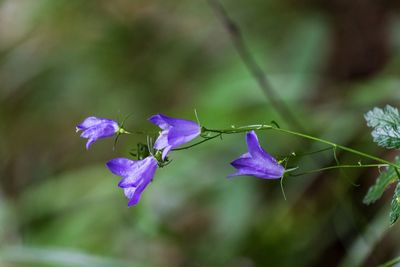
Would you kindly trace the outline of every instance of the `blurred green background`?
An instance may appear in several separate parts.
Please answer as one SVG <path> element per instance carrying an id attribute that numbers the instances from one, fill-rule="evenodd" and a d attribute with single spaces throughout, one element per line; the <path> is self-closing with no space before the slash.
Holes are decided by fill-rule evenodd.
<path id="1" fill-rule="evenodd" d="M 0 267 L 41 266 L 197 266 L 374 266 L 400 254 L 399 224 L 389 228 L 388 212 L 391 194 L 387 193 L 378 203 L 368 206 L 362 205 L 362 198 L 378 173 L 377 169 L 327 172 L 287 179 L 284 183 L 287 200 L 282 197 L 279 181 L 268 181 L 250 177 L 224 178 L 235 170 L 228 163 L 246 150 L 244 135 L 225 136 L 189 150 L 173 152 L 171 164 L 157 172 L 155 180 L 146 190 L 139 205 L 127 209 L 127 200 L 117 185 L 119 178 L 111 174 L 105 166 L 106 160 L 127 155 L 136 143 L 145 141 L 145 136 L 121 136 L 117 151 L 112 151 L 112 139 L 98 141 L 86 152 L 83 141 L 75 131 L 75 124 L 92 115 L 120 120 L 128 114 L 133 114 L 127 123 L 127 130 L 156 130 L 146 119 L 158 112 L 171 116 L 195 120 L 193 109 L 197 109 L 202 125 L 216 128 L 276 121 L 283 127 L 296 129 L 276 112 L 244 64 L 226 30 L 207 1 L 157 0 L 2 0 L 0 4 Z M 246 45 L 267 75 L 274 88 L 308 132 L 391 160 L 397 152 L 389 153 L 374 146 L 362 115 L 373 107 L 388 104 L 400 107 L 400 10 L 398 1 L 291 0 L 273 1 L 225 1 L 221 2 L 241 29 Z M 263 132 L 258 134 L 262 145 L 275 156 L 312 151 L 324 146 L 271 132 Z M 299 159 L 290 163 L 302 171 L 334 164 L 332 151 Z M 361 159 L 339 152 L 340 162 L 353 164 Z"/>

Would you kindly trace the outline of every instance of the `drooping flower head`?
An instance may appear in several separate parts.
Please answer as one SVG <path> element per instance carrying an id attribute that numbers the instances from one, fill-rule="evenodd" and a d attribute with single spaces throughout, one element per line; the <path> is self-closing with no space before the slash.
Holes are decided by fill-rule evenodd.
<path id="1" fill-rule="evenodd" d="M 148 120 L 162 129 L 162 131 L 160 135 L 157 139 L 153 147 L 158 150 L 163 150 L 162 159 L 164 160 L 168 153 L 173 149 L 194 139 L 200 135 L 201 131 L 201 127 L 196 123 L 192 121 L 178 118 L 172 118 L 161 114 L 157 114 L 148 119 Z"/>
<path id="2" fill-rule="evenodd" d="M 92 116 L 87 118 L 81 123 L 76 126 L 76 131 L 83 131 L 81 137 L 89 139 L 86 144 L 86 149 L 89 149 L 90 145 L 98 139 L 112 136 L 119 131 L 122 133 L 125 131 L 119 127 L 118 123 L 112 120 L 103 118 L 99 118 Z"/>
<path id="3" fill-rule="evenodd" d="M 248 148 L 248 152 L 244 154 L 237 159 L 231 162 L 231 165 L 238 170 L 236 173 L 229 175 L 229 177 L 236 176 L 254 176 L 259 178 L 268 179 L 277 179 L 282 177 L 285 171 L 285 169 L 270 155 L 260 146 L 256 133 L 253 131 L 247 133 L 246 138 Z"/>
<path id="4" fill-rule="evenodd" d="M 128 207 L 137 204 L 139 201 L 142 193 L 147 186 L 152 180 L 155 174 L 158 164 L 157 160 L 153 156 L 149 156 L 142 160 L 130 160 L 126 158 L 116 158 L 111 160 L 106 163 L 106 165 L 112 173 L 118 176 L 121 176 L 122 178 L 119 183 L 118 186 L 124 189 L 125 196 L 129 199 Z"/>

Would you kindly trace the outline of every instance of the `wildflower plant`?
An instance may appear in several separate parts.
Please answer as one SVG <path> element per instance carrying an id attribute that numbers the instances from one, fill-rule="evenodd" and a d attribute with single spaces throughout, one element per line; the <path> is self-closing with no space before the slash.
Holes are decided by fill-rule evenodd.
<path id="1" fill-rule="evenodd" d="M 364 199 L 364 204 L 371 204 L 380 198 L 389 186 L 397 184 L 391 202 L 390 223 L 394 224 L 400 216 L 400 157 L 396 157 L 393 162 L 369 154 L 355 149 L 337 144 L 331 141 L 312 136 L 304 133 L 281 128 L 277 123 L 248 125 L 239 127 L 232 127 L 228 129 L 211 129 L 190 120 L 170 117 L 160 114 L 149 117 L 149 121 L 161 129 L 154 144 L 151 141 L 151 136 L 147 136 L 147 144 L 138 143 L 136 152 L 129 155 L 135 159 L 121 157 L 109 160 L 105 165 L 113 174 L 121 177 L 118 186 L 124 190 L 125 196 L 129 199 L 128 207 L 139 203 L 142 194 L 147 187 L 152 182 L 158 168 L 170 164 L 170 155 L 177 150 L 188 149 L 224 135 L 246 133 L 246 139 L 248 151 L 230 163 L 238 171 L 226 177 L 249 176 L 264 179 L 282 179 L 288 176 L 297 176 L 312 173 L 344 168 L 385 168 L 378 176 L 374 185 L 370 187 Z M 256 132 L 269 130 L 294 136 L 327 145 L 329 149 L 333 151 L 333 156 L 337 164 L 300 173 L 296 172 L 299 166 L 287 167 L 291 165 L 292 156 L 277 159 L 272 156 L 261 147 Z M 373 141 L 380 146 L 391 150 L 400 148 L 400 115 L 398 109 L 388 105 L 383 109 L 375 108 L 368 112 L 364 116 L 368 126 L 372 128 Z M 131 134 L 113 120 L 94 117 L 89 117 L 76 126 L 77 131 L 83 131 L 81 137 L 88 139 L 86 148 L 99 139 L 116 135 L 116 139 L 122 134 Z M 368 164 L 361 163 L 341 165 L 337 159 L 336 154 L 337 150 L 353 154 L 372 162 Z M 189 141 L 194 143 L 185 146 Z"/>

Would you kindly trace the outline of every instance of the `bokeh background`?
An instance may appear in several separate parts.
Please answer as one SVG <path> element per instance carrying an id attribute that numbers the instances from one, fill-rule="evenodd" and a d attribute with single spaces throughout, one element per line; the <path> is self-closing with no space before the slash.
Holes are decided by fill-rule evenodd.
<path id="1" fill-rule="evenodd" d="M 195 108 L 203 125 L 216 128 L 275 121 L 281 126 L 296 130 L 296 126 L 276 111 L 242 60 L 227 30 L 208 1 L 158 0 L 1 0 L 0 5 L 0 266 L 10 267 L 41 266 L 158 266 L 162 267 L 181 266 L 375 266 L 400 254 L 399 224 L 389 228 L 390 191 L 374 205 L 362 205 L 363 196 L 378 174 L 377 169 L 328 172 L 285 179 L 284 185 L 287 201 L 283 198 L 279 182 L 246 177 L 229 180 L 224 177 L 235 171 L 228 163 L 246 150 L 244 134 L 225 136 L 189 150 L 172 153 L 172 164 L 159 170 L 153 183 L 147 188 L 139 205 L 127 209 L 127 201 L 117 185 L 119 179 L 106 169 L 105 162 L 114 157 L 127 156 L 130 149 L 147 138 L 139 135 L 121 137 L 116 151 L 112 151 L 113 139 L 98 141 L 86 152 L 83 141 L 75 131 L 75 125 L 86 117 L 92 115 L 122 120 L 127 114 L 132 114 L 126 125 L 128 130 L 156 130 L 146 119 L 157 112 L 194 120 Z M 374 146 L 362 115 L 373 107 L 388 104 L 400 107 L 400 6 L 398 1 L 295 0 L 269 1 L 258 0 L 238 1 L 222 0 L 223 6 L 241 30 L 247 48 L 263 70 L 275 90 L 307 132 L 392 160 L 397 152 L 388 152 Z M 263 146 L 277 158 L 294 152 L 304 153 L 325 147 L 274 132 L 261 132 L 259 137 Z M 315 155 L 292 160 L 290 166 L 299 166 L 301 171 L 334 164 L 332 150 Z M 339 160 L 344 163 L 356 163 L 361 159 L 339 151 Z"/>

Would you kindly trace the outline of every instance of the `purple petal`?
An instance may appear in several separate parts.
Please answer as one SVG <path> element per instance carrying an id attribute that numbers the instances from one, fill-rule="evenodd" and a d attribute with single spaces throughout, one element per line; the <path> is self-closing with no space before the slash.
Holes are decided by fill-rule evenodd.
<path id="1" fill-rule="evenodd" d="M 148 119 L 149 121 L 159 126 L 163 130 L 157 139 L 154 145 L 154 149 L 163 150 L 162 160 L 164 159 L 171 150 L 176 147 L 186 143 L 192 140 L 200 135 L 201 131 L 201 127 L 196 123 L 192 121 L 183 119 L 176 118 L 172 118 L 161 114 L 157 114 Z"/>
<path id="2" fill-rule="evenodd" d="M 98 139 L 89 138 L 86 144 L 86 149 L 89 150 L 90 146 Z"/>
<path id="3" fill-rule="evenodd" d="M 141 195 L 145 188 L 140 188 L 140 192 L 138 187 L 131 187 L 127 188 L 124 188 L 124 193 L 126 197 L 130 200 L 128 203 L 128 207 L 135 205 L 139 202 Z"/>
<path id="4" fill-rule="evenodd" d="M 158 114 L 149 118 L 148 120 L 152 123 L 156 125 L 162 129 L 165 130 L 169 128 L 170 127 L 168 123 L 166 122 L 165 117 L 167 117 L 160 114 Z"/>
<path id="5" fill-rule="evenodd" d="M 126 158 L 116 158 L 107 162 L 106 165 L 111 172 L 116 175 L 124 177 L 130 174 L 132 166 L 135 164 L 135 161 L 130 160 Z"/>
<path id="6" fill-rule="evenodd" d="M 228 177 L 245 175 L 254 176 L 261 178 L 268 179 L 273 179 L 282 177 L 284 173 L 284 169 L 273 157 L 263 150 L 258 141 L 257 135 L 252 131 L 246 135 L 246 138 L 249 152 L 244 154 L 237 159 L 231 162 L 231 165 L 238 170 L 237 172 L 228 176 Z"/>
<path id="7" fill-rule="evenodd" d="M 249 153 L 250 153 L 252 157 L 262 157 L 263 155 L 263 150 L 260 145 L 256 133 L 253 131 L 246 133 L 246 139 Z"/>
<path id="8" fill-rule="evenodd" d="M 178 127 L 174 127 L 169 130 L 168 137 L 168 143 L 174 147 L 187 143 L 194 139 L 200 135 L 201 131 L 200 127 L 196 124 L 192 122 L 189 123 L 185 122 L 185 123 Z"/>
<path id="9" fill-rule="evenodd" d="M 135 189 L 129 202 L 128 203 L 128 207 L 135 205 L 140 201 L 141 195 L 144 190 L 151 181 L 150 179 L 150 181 L 146 181 L 146 183 L 144 183 Z"/>
<path id="10" fill-rule="evenodd" d="M 75 127 L 79 130 L 85 130 L 91 127 L 101 124 L 107 124 L 114 125 L 118 128 L 118 123 L 112 120 L 103 118 L 99 118 L 92 116 L 87 118 L 82 122 Z"/>
<path id="11" fill-rule="evenodd" d="M 158 126 L 162 129 L 167 129 L 170 127 L 190 127 L 191 124 L 191 127 L 199 128 L 198 124 L 190 120 L 187 120 L 179 118 L 174 118 L 166 116 L 161 114 L 157 114 L 149 118 L 149 121 Z"/>
<path id="12" fill-rule="evenodd" d="M 129 174 L 126 176 L 119 182 L 118 186 L 122 188 L 132 187 L 136 187 L 143 181 L 152 180 L 158 165 L 157 161 L 154 157 L 150 156 L 142 160 L 136 161 L 135 160 L 129 171 Z"/>
<path id="13" fill-rule="evenodd" d="M 169 130 L 164 130 L 159 136 L 154 144 L 154 148 L 158 150 L 161 150 L 168 146 L 169 146 L 168 140 L 168 136 Z"/>
<path id="14" fill-rule="evenodd" d="M 86 145 L 86 148 L 89 149 L 90 145 L 98 139 L 112 136 L 116 133 L 118 129 L 118 125 L 110 124 L 101 124 L 94 126 L 87 129 L 82 132 L 81 137 L 89 139 Z"/>
<path id="15" fill-rule="evenodd" d="M 155 172 L 157 168 L 157 161 L 158 160 L 154 159 L 151 155 L 144 160 L 142 161 L 147 161 L 143 164 L 142 165 L 141 171 L 142 172 L 133 174 L 131 175 L 136 177 L 131 179 L 136 179 L 136 184 L 129 187 L 124 188 L 124 192 L 126 196 L 130 199 L 128 206 L 136 205 L 139 201 L 142 193 L 147 186 L 153 179 Z M 130 178 L 126 178 L 124 179 L 128 179 Z M 143 167 L 146 166 L 145 168 Z"/>
<path id="16" fill-rule="evenodd" d="M 101 123 L 101 119 L 100 119 L 96 117 L 92 116 L 87 118 L 82 122 L 75 127 L 80 130 L 84 130 L 91 127 L 96 125 L 100 123 Z"/>
<path id="17" fill-rule="evenodd" d="M 162 155 L 162 160 L 166 159 L 165 158 L 172 149 L 174 147 L 170 146 L 168 146 L 164 148 Z"/>
<path id="18" fill-rule="evenodd" d="M 142 193 L 149 183 L 153 180 L 158 164 L 157 160 L 152 156 L 150 156 L 142 160 L 135 161 L 124 158 L 118 158 L 111 160 L 106 164 L 112 173 L 123 177 L 118 186 L 124 189 L 124 193 L 130 200 L 128 206 L 136 204 L 140 199 Z"/>
<path id="19" fill-rule="evenodd" d="M 135 187 L 131 187 L 127 188 L 124 188 L 124 193 L 127 198 L 130 199 L 132 198 L 137 188 Z"/>
<path id="20" fill-rule="evenodd" d="M 251 159 L 252 161 L 251 155 L 248 153 L 246 153 L 242 155 L 237 159 L 231 162 L 231 165 L 238 169 L 238 168 L 245 167 L 249 166 L 251 163 Z"/>
<path id="21" fill-rule="evenodd" d="M 98 139 L 99 138 L 108 137 L 113 135 L 117 132 L 118 128 L 114 127 L 114 125 L 106 124 L 102 124 L 87 128 L 89 129 L 83 131 L 81 135 L 81 137 L 86 138 L 94 138 Z"/>
<path id="22" fill-rule="evenodd" d="M 253 176 L 264 179 L 277 179 L 282 177 L 282 175 L 278 175 L 277 173 L 268 173 L 258 172 L 254 170 L 250 169 L 240 169 L 235 173 L 228 175 L 228 177 L 241 176 Z"/>
<path id="23" fill-rule="evenodd" d="M 247 133 L 246 138 L 248 149 L 248 150 L 252 157 L 256 158 L 259 157 L 265 159 L 263 160 L 268 160 L 272 162 L 276 163 L 276 160 L 270 155 L 260 146 L 257 135 L 256 134 L 254 131 L 250 131 L 252 132 Z"/>

